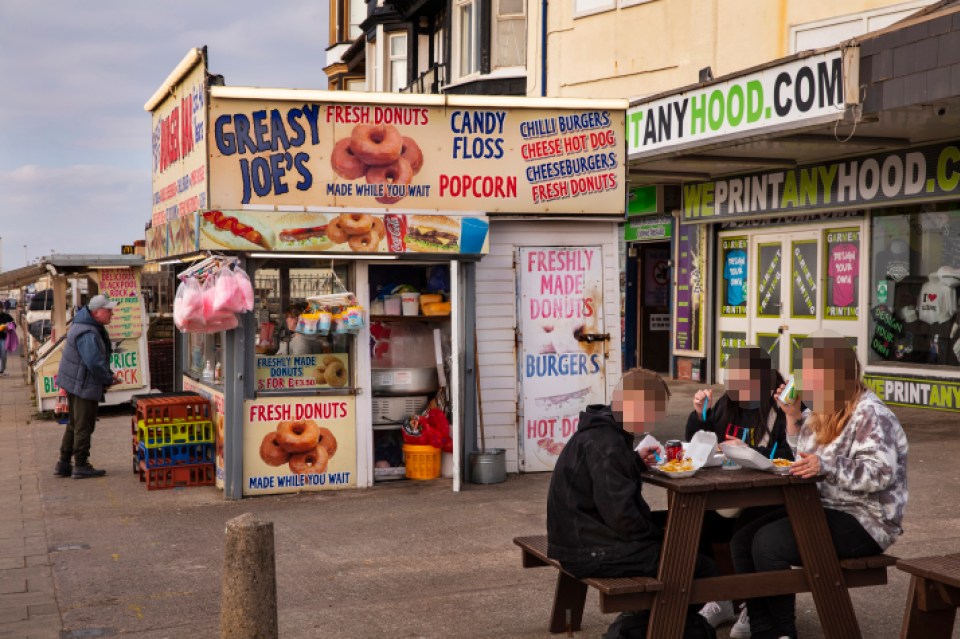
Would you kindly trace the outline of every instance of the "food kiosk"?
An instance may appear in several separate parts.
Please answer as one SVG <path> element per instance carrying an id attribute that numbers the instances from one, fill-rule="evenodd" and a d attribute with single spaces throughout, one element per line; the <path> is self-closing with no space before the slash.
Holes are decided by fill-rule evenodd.
<path id="1" fill-rule="evenodd" d="M 251 310 L 239 313 L 229 330 L 179 330 L 181 387 L 210 397 L 218 426 L 217 476 L 226 498 L 300 491 L 366 487 L 402 474 L 401 422 L 434 406 L 443 408 L 451 427 L 452 453 L 444 462 L 454 490 L 460 489 L 466 436 L 472 435 L 476 401 L 473 373 L 476 282 L 470 270 L 489 250 L 491 216 L 554 213 L 575 216 L 600 201 L 602 210 L 623 211 L 622 114 L 584 108 L 585 101 L 526 100 L 456 96 L 401 95 L 229 87 L 211 83 L 204 49 L 192 50 L 145 106 L 153 118 L 153 215 L 146 236 L 147 260 L 177 265 L 186 295 L 223 277 L 247 279 L 252 290 Z M 321 452 L 286 455 L 305 440 L 316 441 L 318 427 Z M 575 147 L 556 138 L 559 126 L 578 141 Z M 559 158 L 547 165 L 530 165 L 531 159 Z"/>
<path id="2" fill-rule="evenodd" d="M 34 283 L 42 279 L 48 281 L 53 294 L 53 305 L 48 320 L 44 317 L 37 322 L 50 322 L 49 337 L 41 341 L 29 336 L 29 326 L 20 326 L 31 378 L 34 385 L 38 411 L 54 410 L 57 406 L 59 392 L 56 377 L 68 327 L 75 311 L 94 295 L 103 293 L 118 304 L 107 330 L 113 343 L 111 368 L 123 376 L 123 382 L 110 387 L 105 394 L 104 404 L 122 404 L 150 387 L 150 373 L 147 358 L 146 332 L 143 319 L 146 315 L 140 291 L 140 277 L 144 262 L 143 257 L 134 255 L 54 254 L 40 259 L 34 264 L 0 274 L 0 288 L 12 288 Z M 39 336 L 48 334 L 40 327 Z"/>

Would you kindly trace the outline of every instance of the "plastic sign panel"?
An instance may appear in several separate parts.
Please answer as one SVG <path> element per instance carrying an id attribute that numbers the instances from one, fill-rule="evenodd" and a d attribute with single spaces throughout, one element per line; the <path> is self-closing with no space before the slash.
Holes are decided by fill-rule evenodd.
<path id="1" fill-rule="evenodd" d="M 489 222 L 485 216 L 463 216 L 428 214 L 389 213 L 385 214 L 348 213 L 233 211 L 208 211 L 200 215 L 199 248 L 204 250 L 267 251 L 325 253 L 425 253 L 454 255 L 467 254 L 486 254 L 489 250 Z M 189 252 L 194 249 L 181 246 L 178 250 Z"/>
<path id="2" fill-rule="evenodd" d="M 863 380 L 866 386 L 875 392 L 885 403 L 898 406 L 919 407 L 960 413 L 960 384 L 955 380 L 951 380 L 906 376 L 875 374 L 864 375 Z"/>
<path id="3" fill-rule="evenodd" d="M 602 312 L 603 270 L 601 247 L 572 247 L 568 248 L 524 247 L 519 250 L 520 289 L 519 324 L 522 336 L 519 357 L 522 405 L 521 436 L 523 444 L 523 469 L 527 472 L 552 470 L 563 447 L 576 430 L 580 412 L 589 404 L 605 403 L 605 342 L 577 339 L 585 334 L 600 334 L 604 333 Z"/>
<path id="4" fill-rule="evenodd" d="M 832 121 L 842 118 L 845 110 L 843 53 L 840 49 L 792 61 L 751 74 L 636 105 L 627 111 L 628 159 L 657 155 L 708 142 L 739 138 L 790 125 Z"/>
<path id="5" fill-rule="evenodd" d="M 196 65 L 171 89 L 169 97 L 159 103 L 152 113 L 152 223 L 156 225 L 207 208 L 207 187 L 208 183 L 206 139 L 207 133 L 207 74 L 205 60 L 201 58 Z"/>
<path id="6" fill-rule="evenodd" d="M 243 480 L 243 496 L 352 488 L 356 486 L 356 423 L 355 400 L 352 396 L 317 396 L 292 398 L 261 398 L 244 401 Z"/>
<path id="7" fill-rule="evenodd" d="M 210 106 L 210 170 L 213 175 L 210 209 L 231 210 L 275 208 L 341 207 L 347 209 L 390 209 L 530 213 L 624 214 L 625 204 L 624 112 L 604 109 L 587 110 L 399 105 L 218 97 L 215 87 Z"/>

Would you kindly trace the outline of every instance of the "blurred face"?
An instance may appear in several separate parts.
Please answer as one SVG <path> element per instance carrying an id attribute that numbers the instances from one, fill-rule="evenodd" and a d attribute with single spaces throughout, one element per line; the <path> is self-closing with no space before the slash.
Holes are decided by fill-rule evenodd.
<path id="1" fill-rule="evenodd" d="M 840 365 L 839 353 L 835 350 L 803 349 L 803 372 L 800 383 L 804 402 L 809 404 L 814 412 L 821 414 L 835 413 L 841 410 L 856 386 L 856 367 Z"/>
<path id="2" fill-rule="evenodd" d="M 295 330 L 298 322 L 298 316 L 286 316 L 286 325 L 288 330 L 293 331 Z"/>
<path id="3" fill-rule="evenodd" d="M 92 317 L 99 323 L 103 325 L 108 325 L 112 319 L 113 311 L 112 309 L 102 308 L 91 312 Z"/>
<path id="4" fill-rule="evenodd" d="M 733 367 L 727 369 L 727 391 L 731 398 L 745 408 L 751 409 L 760 407 L 761 397 L 761 374 L 759 370 L 753 370 L 749 368 Z"/>
<path id="5" fill-rule="evenodd" d="M 619 388 L 614 392 L 612 406 L 616 419 L 621 422 L 625 431 L 632 433 L 644 432 L 645 426 L 651 426 L 664 417 L 666 410 L 666 402 L 659 398 L 657 393 L 643 389 L 623 390 Z"/>

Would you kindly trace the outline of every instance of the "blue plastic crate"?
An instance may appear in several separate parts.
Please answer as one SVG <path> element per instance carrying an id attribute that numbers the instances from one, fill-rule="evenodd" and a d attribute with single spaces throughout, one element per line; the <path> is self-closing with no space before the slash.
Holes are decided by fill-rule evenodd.
<path id="1" fill-rule="evenodd" d="M 144 463 L 147 468 L 159 468 L 183 465 L 192 465 L 214 463 L 215 459 L 215 445 L 210 443 L 177 444 L 159 447 L 148 448 L 141 442 L 138 447 L 138 459 Z"/>

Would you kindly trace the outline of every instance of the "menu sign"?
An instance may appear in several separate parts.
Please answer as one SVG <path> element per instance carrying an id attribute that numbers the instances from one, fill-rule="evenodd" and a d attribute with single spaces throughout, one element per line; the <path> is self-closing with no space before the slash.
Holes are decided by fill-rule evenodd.
<path id="1" fill-rule="evenodd" d="M 826 286 L 824 290 L 824 319 L 856 320 L 858 316 L 860 256 L 860 232 L 857 227 L 847 229 L 832 229 L 825 232 L 826 261 L 827 269 Z"/>
<path id="2" fill-rule="evenodd" d="M 130 268 L 105 268 L 98 271 L 96 277 L 99 287 L 99 292 L 118 304 L 113 312 L 110 324 L 106 328 L 112 339 L 119 340 L 139 337 L 142 331 L 143 322 L 140 298 L 140 276 L 137 270 Z"/>
<path id="3" fill-rule="evenodd" d="M 817 298 L 818 265 L 817 256 L 818 242 L 814 240 L 800 240 L 791 242 L 791 318 L 816 318 L 817 312 Z"/>
<path id="4" fill-rule="evenodd" d="M 456 216 L 395 213 L 381 214 L 356 213 L 215 211 L 208 211 L 200 215 L 199 249 L 203 250 L 362 253 L 486 254 L 489 250 L 489 222 L 486 216 Z M 179 250 L 191 253 L 194 249 L 190 246 Z"/>
<path id="5" fill-rule="evenodd" d="M 237 99 L 225 96 L 230 91 L 212 87 L 210 109 L 210 170 L 213 175 L 210 209 L 281 207 L 403 208 L 411 210 L 447 210 L 525 213 L 625 214 L 624 111 L 604 109 L 551 109 L 367 104 L 328 103 L 313 100 Z M 304 92 L 304 97 L 316 98 L 318 92 Z"/>
<path id="6" fill-rule="evenodd" d="M 321 354 L 278 356 L 256 355 L 256 391 L 322 388 L 338 388 L 346 386 L 349 380 L 348 369 L 348 354 Z"/>
<path id="7" fill-rule="evenodd" d="M 782 276 L 782 246 L 780 242 L 764 243 L 758 245 L 758 274 L 757 317 L 779 318 L 781 314 L 781 304 L 782 296 L 781 292 Z"/>

